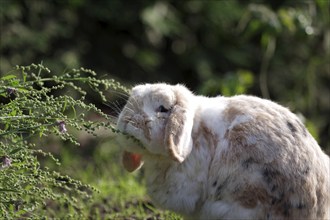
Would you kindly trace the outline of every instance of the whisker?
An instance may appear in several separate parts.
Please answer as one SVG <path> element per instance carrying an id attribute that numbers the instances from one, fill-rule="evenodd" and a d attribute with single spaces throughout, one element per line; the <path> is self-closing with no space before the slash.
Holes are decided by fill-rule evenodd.
<path id="1" fill-rule="evenodd" d="M 121 114 L 120 113 L 122 110 L 121 106 L 120 108 L 120 103 L 117 101 L 116 101 L 112 103 L 113 107 L 113 109 L 117 114 Z"/>
<path id="2" fill-rule="evenodd" d="M 111 90 L 109 91 L 110 90 L 106 91 L 106 93 L 115 94 L 120 98 L 126 101 L 130 96 L 128 93 L 121 92 L 119 91 L 109 89 Z"/>
<path id="3" fill-rule="evenodd" d="M 135 97 L 132 96 L 131 98 L 134 103 L 130 102 L 133 107 L 135 103 L 135 106 L 139 107 L 139 103 L 138 102 L 135 98 Z M 129 101 L 128 100 L 128 102 L 129 102 Z"/>
<path id="4" fill-rule="evenodd" d="M 117 116 L 119 112 L 120 113 L 119 111 L 118 113 L 118 108 L 116 106 L 115 107 L 113 103 L 104 103 L 104 105 L 105 105 L 111 109 Z"/>
<path id="5" fill-rule="evenodd" d="M 135 111 L 127 106 L 124 108 L 130 112 L 130 113 L 134 113 Z"/>

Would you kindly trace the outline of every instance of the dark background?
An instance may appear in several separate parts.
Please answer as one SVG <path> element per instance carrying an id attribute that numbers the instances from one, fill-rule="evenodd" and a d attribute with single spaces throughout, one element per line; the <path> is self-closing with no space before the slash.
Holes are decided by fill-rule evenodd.
<path id="1" fill-rule="evenodd" d="M 170 1 L 152 0 L 134 0 L 130 1 L 116 0 L 82 0 L 56 1 L 28 0 L 24 1 L 14 0 L 0 0 L 0 74 L 4 75 L 16 65 L 27 65 L 41 62 L 52 70 L 52 74 L 61 74 L 67 69 L 83 67 L 95 70 L 100 76 L 113 78 L 128 86 L 140 83 L 151 82 L 183 83 L 196 93 L 213 96 L 220 94 L 228 96 L 242 93 L 251 94 L 270 99 L 286 106 L 305 119 L 305 124 L 323 148 L 329 152 L 330 146 L 329 133 L 330 103 L 329 96 L 330 74 L 330 29 L 329 12 L 330 4 L 328 0 L 256 0 L 252 1 L 244 0 L 174 0 Z"/>

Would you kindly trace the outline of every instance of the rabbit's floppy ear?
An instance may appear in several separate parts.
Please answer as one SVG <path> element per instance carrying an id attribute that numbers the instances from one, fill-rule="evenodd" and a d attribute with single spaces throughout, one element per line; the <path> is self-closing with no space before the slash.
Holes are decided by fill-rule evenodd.
<path id="1" fill-rule="evenodd" d="M 192 147 L 191 135 L 193 124 L 193 112 L 191 108 L 189 110 L 187 97 L 177 97 L 178 100 L 176 104 L 172 107 L 171 112 L 166 125 L 165 132 L 164 140 L 165 144 L 168 148 L 168 152 L 173 159 L 179 162 L 183 162 L 190 152 Z"/>

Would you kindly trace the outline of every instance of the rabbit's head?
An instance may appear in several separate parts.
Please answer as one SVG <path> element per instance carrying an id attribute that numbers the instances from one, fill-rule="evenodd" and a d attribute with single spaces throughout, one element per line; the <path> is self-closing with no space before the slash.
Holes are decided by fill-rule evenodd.
<path id="1" fill-rule="evenodd" d="M 119 130 L 135 137 L 142 143 L 143 147 L 136 145 L 126 148 L 127 151 L 135 153 L 146 154 L 161 155 L 169 157 L 178 162 L 183 162 L 191 150 L 192 145 L 191 134 L 193 124 L 194 110 L 192 99 L 194 95 L 182 85 L 177 85 L 173 86 L 165 84 L 146 84 L 135 86 L 132 90 L 128 101 L 118 118 L 117 126 Z"/>

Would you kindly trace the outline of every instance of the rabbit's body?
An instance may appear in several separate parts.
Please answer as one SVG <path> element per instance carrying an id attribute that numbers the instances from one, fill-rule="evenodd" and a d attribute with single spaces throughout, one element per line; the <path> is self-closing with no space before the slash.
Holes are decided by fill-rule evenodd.
<path id="1" fill-rule="evenodd" d="M 270 101 L 250 96 L 219 97 L 211 98 L 193 95 L 181 86 L 172 86 L 161 84 L 140 86 L 134 89 L 126 111 L 124 110 L 119 118 L 118 127 L 141 140 L 147 149 L 128 149 L 133 152 L 138 152 L 143 155 L 148 193 L 154 202 L 160 207 L 180 213 L 188 218 L 209 219 L 220 219 L 224 218 L 241 219 L 322 219 L 329 218 L 329 190 L 330 186 L 329 157 L 324 154 L 318 145 L 297 117 L 287 109 Z M 167 112 L 157 113 L 152 116 L 152 109 L 157 109 L 158 105 L 170 106 Z M 127 114 L 141 114 L 144 121 L 137 123 L 135 117 L 127 117 Z M 170 122 L 180 128 L 168 128 Z M 141 132 L 138 125 L 149 127 Z M 133 120 L 135 129 L 127 128 Z M 182 112 L 185 116 L 175 116 L 175 112 Z M 163 100 L 157 95 L 169 97 Z M 190 125 L 186 125 L 186 120 L 191 120 Z M 155 131 L 151 131 L 155 126 L 159 126 Z M 149 100 L 146 96 L 156 97 Z M 175 104 L 182 107 L 175 109 Z M 153 142 L 155 136 L 160 138 Z M 155 147 L 161 148 L 158 152 Z M 186 137 L 181 137 L 184 132 Z"/>

